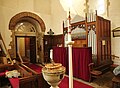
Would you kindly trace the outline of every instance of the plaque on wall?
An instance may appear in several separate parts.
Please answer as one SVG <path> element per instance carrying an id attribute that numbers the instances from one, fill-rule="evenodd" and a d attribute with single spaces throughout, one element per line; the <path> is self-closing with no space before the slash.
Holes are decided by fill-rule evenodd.
<path id="1" fill-rule="evenodd" d="M 120 37 L 120 27 L 118 27 L 112 30 L 113 34 L 113 37 Z"/>

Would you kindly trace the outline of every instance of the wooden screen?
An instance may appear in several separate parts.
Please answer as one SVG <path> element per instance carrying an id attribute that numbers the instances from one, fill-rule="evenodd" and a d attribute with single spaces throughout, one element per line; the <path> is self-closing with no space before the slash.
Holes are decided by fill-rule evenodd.
<path id="1" fill-rule="evenodd" d="M 97 62 L 94 62 L 98 65 L 102 64 L 103 63 L 110 62 L 111 64 L 111 56 L 110 58 L 111 54 L 111 22 L 109 20 L 105 19 L 104 18 L 97 15 L 97 11 L 95 15 L 93 14 L 89 16 L 88 15 L 90 14 L 86 14 L 86 18 L 85 16 L 86 19 L 82 21 L 74 23 L 71 24 L 71 30 L 73 31 L 76 27 L 85 29 L 86 33 L 86 38 L 84 39 L 84 43 L 82 43 L 83 41 L 83 40 L 79 38 L 75 40 L 74 41 L 78 43 L 79 41 L 79 44 L 78 45 L 76 44 L 75 43 L 76 48 L 77 46 L 79 47 L 79 46 L 83 47 L 87 46 L 86 47 L 90 46 L 88 47 L 92 47 L 92 52 L 94 55 L 96 60 L 95 61 Z M 67 27 L 64 27 L 64 22 L 63 25 L 63 35 L 64 37 L 67 33 Z M 92 34 L 90 37 L 90 33 L 92 30 Z M 84 45 L 79 45 L 81 44 L 82 44 Z"/>

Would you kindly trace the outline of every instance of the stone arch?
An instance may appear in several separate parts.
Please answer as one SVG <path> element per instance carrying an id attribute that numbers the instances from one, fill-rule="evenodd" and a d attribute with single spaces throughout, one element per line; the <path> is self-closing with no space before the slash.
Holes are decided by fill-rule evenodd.
<path id="1" fill-rule="evenodd" d="M 34 13 L 30 12 L 21 12 L 17 14 L 10 19 L 9 26 L 9 31 L 10 29 L 12 33 L 11 38 L 12 36 L 12 41 L 10 43 L 11 49 L 9 49 L 9 51 L 11 55 L 12 58 L 16 58 L 16 54 L 17 50 L 16 52 L 16 47 L 15 32 L 15 28 L 18 23 L 26 21 L 31 22 L 33 24 L 35 24 L 39 26 L 41 28 L 36 29 L 38 30 L 36 33 L 36 41 L 37 47 L 36 45 L 37 50 L 35 51 L 37 51 L 37 55 L 39 55 L 39 60 L 36 55 L 37 60 L 35 61 L 42 63 L 44 63 L 44 59 L 43 44 L 43 38 L 46 28 L 44 22 L 39 16 Z"/>
<path id="2" fill-rule="evenodd" d="M 41 31 L 44 32 L 45 32 L 45 28 L 46 30 L 45 26 L 44 21 L 37 15 L 33 13 L 29 12 L 22 12 L 20 13 L 19 13 L 12 17 L 9 24 L 9 28 L 10 30 L 14 30 L 14 29 L 16 25 L 16 22 L 17 24 L 20 20 L 21 22 L 21 18 L 31 18 L 37 21 L 41 27 Z"/>

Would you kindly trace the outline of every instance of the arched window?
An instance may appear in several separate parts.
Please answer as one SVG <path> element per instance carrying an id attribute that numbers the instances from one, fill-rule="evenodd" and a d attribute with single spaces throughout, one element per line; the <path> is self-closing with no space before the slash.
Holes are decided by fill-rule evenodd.
<path id="1" fill-rule="evenodd" d="M 31 23 L 27 22 L 21 22 L 17 24 L 15 28 L 15 32 L 35 32 L 35 25 L 34 27 Z"/>
<path id="2" fill-rule="evenodd" d="M 98 14 L 104 14 L 106 11 L 106 2 L 105 1 L 107 0 L 98 0 L 97 5 L 98 3 L 97 8 Z"/>

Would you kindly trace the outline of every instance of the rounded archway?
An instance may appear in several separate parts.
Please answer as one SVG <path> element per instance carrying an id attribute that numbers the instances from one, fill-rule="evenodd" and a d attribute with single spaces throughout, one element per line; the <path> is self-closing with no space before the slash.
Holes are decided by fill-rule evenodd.
<path id="1" fill-rule="evenodd" d="M 34 54 L 32 53 L 31 54 L 35 55 L 34 58 L 36 60 L 33 60 L 33 63 L 38 62 L 43 63 L 44 61 L 43 46 L 43 39 L 44 33 L 46 28 L 45 27 L 44 21 L 36 14 L 31 12 L 23 12 L 19 13 L 12 17 L 9 23 L 9 31 L 10 29 L 12 33 L 11 38 L 12 36 L 12 41 L 10 42 L 11 50 L 10 48 L 10 53 L 12 57 L 12 58 L 16 58 L 17 54 L 17 53 L 20 48 L 18 50 L 18 45 L 20 46 L 20 44 L 18 44 L 18 39 L 20 41 L 19 37 L 20 38 L 26 38 L 23 40 L 27 40 L 26 39 L 28 40 L 26 41 L 31 40 L 32 43 L 34 43 L 35 41 L 34 47 L 35 45 L 34 49 L 35 47 L 34 51 L 32 49 L 32 52 L 35 52 Z M 28 45 L 27 43 L 26 48 Z M 35 38 L 30 38 L 33 37 Z M 34 46 L 29 46 L 32 47 Z M 33 40 L 34 42 L 32 42 Z"/>

